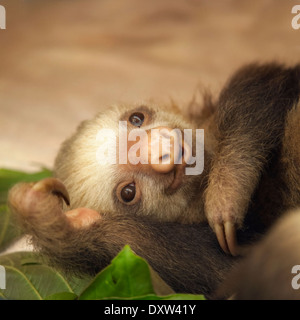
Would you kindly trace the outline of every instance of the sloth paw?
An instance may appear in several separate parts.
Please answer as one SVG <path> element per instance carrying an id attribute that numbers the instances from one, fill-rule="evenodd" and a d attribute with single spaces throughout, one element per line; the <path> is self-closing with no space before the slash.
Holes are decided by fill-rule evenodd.
<path id="1" fill-rule="evenodd" d="M 220 211 L 216 213 L 212 213 L 212 211 L 208 211 L 207 218 L 210 225 L 216 234 L 217 239 L 223 251 L 234 256 L 239 255 L 240 251 L 240 248 L 237 242 L 236 231 L 238 227 L 237 221 L 235 216 L 231 214 L 224 214 L 224 209 L 222 214 L 219 213 Z"/>
<path id="2" fill-rule="evenodd" d="M 55 215 L 61 219 L 65 216 L 69 224 L 74 228 L 82 228 L 90 225 L 102 216 L 94 210 L 86 208 L 80 208 L 68 211 L 63 213 L 62 207 L 63 201 L 69 206 L 70 204 L 70 198 L 67 189 L 61 181 L 55 178 L 47 178 L 35 183 L 20 183 L 16 185 L 10 190 L 8 199 L 9 205 L 15 213 L 27 219 L 34 217 L 38 218 L 41 223 L 46 221 L 50 224 L 54 222 Z"/>
<path id="3" fill-rule="evenodd" d="M 77 229 L 80 228 L 87 227 L 93 223 L 101 217 L 99 213 L 94 210 L 86 208 L 78 208 L 71 210 L 64 213 L 67 219 L 71 226 Z M 70 205 L 70 198 L 67 190 L 64 185 L 60 180 L 53 178 L 47 178 L 35 184 L 32 188 L 34 191 L 41 192 L 49 193 L 63 199 L 68 206 Z"/>
<path id="4" fill-rule="evenodd" d="M 217 239 L 224 252 L 235 256 L 241 254 L 241 247 L 238 245 L 236 233 L 238 229 L 242 227 L 245 214 L 248 202 L 248 199 L 244 196 L 243 187 L 238 183 L 236 178 L 232 176 L 231 171 L 227 168 L 221 167 L 217 164 L 214 171 L 211 175 L 209 184 L 205 194 L 205 212 L 207 220 L 209 224 L 216 234 Z"/>
<path id="5" fill-rule="evenodd" d="M 58 179 L 54 178 L 46 178 L 36 183 L 32 186 L 32 190 L 36 192 L 47 194 L 51 194 L 63 199 L 68 206 L 70 205 L 70 198 L 67 190 L 63 183 Z"/>
<path id="6" fill-rule="evenodd" d="M 215 224 L 213 227 L 217 237 L 219 243 L 224 252 L 229 253 L 235 256 L 239 254 L 239 248 L 237 243 L 236 234 L 236 228 L 235 224 L 229 221 L 227 221 L 222 224 Z"/>
<path id="7" fill-rule="evenodd" d="M 13 211 L 25 217 L 30 215 L 35 214 L 46 211 L 49 207 L 52 209 L 57 206 L 62 207 L 62 199 L 69 205 L 70 202 L 68 193 L 65 187 L 62 182 L 57 179 L 53 178 L 47 178 L 42 180 L 35 183 L 34 182 L 28 183 L 18 183 L 9 191 L 8 200 L 9 205 Z"/>

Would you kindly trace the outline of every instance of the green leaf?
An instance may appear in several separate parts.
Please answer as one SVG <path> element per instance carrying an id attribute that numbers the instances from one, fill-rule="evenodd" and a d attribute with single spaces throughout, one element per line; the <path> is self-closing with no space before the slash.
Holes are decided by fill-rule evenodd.
<path id="1" fill-rule="evenodd" d="M 41 300 L 58 293 L 67 292 L 77 296 L 91 280 L 90 278 L 81 279 L 75 278 L 67 278 L 47 265 L 43 264 L 37 254 L 30 252 L 19 252 L 15 253 L 0 256 L 0 265 L 4 267 L 6 272 L 6 289 L 0 289 L 0 297 L 7 299 L 20 300 Z"/>
<path id="2" fill-rule="evenodd" d="M 131 297 L 142 296 L 153 293 L 154 294 L 149 267 L 146 261 L 132 252 L 129 246 L 125 246 L 123 250 L 113 259 L 111 264 L 96 276 L 89 286 L 87 288 L 79 297 L 80 300 L 90 300 L 107 298 L 112 297 Z"/>
<path id="3" fill-rule="evenodd" d="M 97 300 L 101 299 L 110 300 L 205 300 L 204 295 L 180 294 L 171 294 L 163 296 L 156 295 L 153 288 L 153 273 L 146 261 L 132 252 L 129 246 L 125 246 L 123 250 L 113 259 L 111 264 L 97 275 L 79 297 L 79 300 Z M 157 281 L 157 274 L 156 277 L 155 281 Z"/>
<path id="4" fill-rule="evenodd" d="M 200 295 L 182 294 L 174 294 L 162 296 L 156 295 L 153 291 L 151 275 L 148 264 L 141 258 L 136 256 L 127 245 L 114 260 L 113 258 L 112 264 L 102 271 L 92 280 L 88 278 L 81 279 L 73 277 L 67 277 L 56 271 L 43 263 L 41 259 L 36 253 L 30 252 L 21 252 L 0 256 L 0 265 L 4 267 L 6 272 L 6 289 L 0 290 L 0 299 L 27 300 L 74 300 L 79 298 L 81 300 L 93 300 L 97 299 L 114 300 L 205 300 L 204 296 Z"/>
<path id="5" fill-rule="evenodd" d="M 21 230 L 17 227 L 15 225 L 13 221 L 11 213 L 9 209 L 6 205 L 0 205 L 0 252 L 5 249 L 6 246 L 22 234 Z"/>
<path id="6" fill-rule="evenodd" d="M 19 171 L 4 169 L 0 169 L 0 204 L 5 204 L 7 200 L 7 194 L 9 189 L 15 184 L 22 181 L 22 182 L 26 182 L 37 181 L 52 176 L 52 172 L 48 169 L 44 169 L 38 172 L 34 173 L 27 173 Z"/>
<path id="7" fill-rule="evenodd" d="M 106 298 L 101 299 L 104 300 L 206 300 L 204 296 L 203 295 L 185 294 L 175 294 L 164 296 L 160 296 L 153 294 L 147 294 L 149 295 L 131 297 L 129 298 L 112 297 Z"/>
<path id="8" fill-rule="evenodd" d="M 57 293 L 49 296 L 44 299 L 46 300 L 76 300 L 78 296 L 75 294 L 71 292 L 60 292 L 62 293 Z"/>
<path id="9" fill-rule="evenodd" d="M 206 300 L 206 297 L 205 299 L 204 295 L 186 294 L 176 294 L 172 295 L 164 297 L 163 298 L 162 300 Z"/>
<path id="10" fill-rule="evenodd" d="M 39 172 L 35 173 L 27 173 L 19 171 L 4 169 L 0 169 L 0 252 L 5 249 L 6 246 L 22 234 L 21 230 L 17 227 L 14 222 L 10 211 L 6 204 L 7 200 L 7 195 L 10 188 L 15 184 L 22 181 L 27 182 L 33 181 L 37 181 L 52 175 L 51 171 L 47 169 L 44 169 Z"/>

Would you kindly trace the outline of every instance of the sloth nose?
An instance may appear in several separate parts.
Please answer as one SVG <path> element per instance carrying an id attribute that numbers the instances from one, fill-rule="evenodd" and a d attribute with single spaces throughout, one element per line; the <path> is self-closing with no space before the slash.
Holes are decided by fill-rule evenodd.
<path id="1" fill-rule="evenodd" d="M 173 129 L 166 127 L 158 127 L 151 130 L 151 136 L 149 142 L 148 149 L 148 153 L 150 156 L 150 164 L 153 170 L 160 173 L 168 173 L 175 169 L 175 165 L 179 165 L 184 163 L 183 155 L 185 154 L 185 158 L 191 154 L 190 147 L 183 143 L 181 131 L 178 129 Z"/>

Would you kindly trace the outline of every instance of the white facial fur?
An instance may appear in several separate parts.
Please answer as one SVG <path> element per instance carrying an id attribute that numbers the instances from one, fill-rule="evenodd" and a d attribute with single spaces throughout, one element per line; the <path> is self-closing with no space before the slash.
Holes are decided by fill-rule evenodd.
<path id="1" fill-rule="evenodd" d="M 172 177 L 151 176 L 137 170 L 133 172 L 129 170 L 123 172 L 118 164 L 111 164 L 101 165 L 97 160 L 101 139 L 98 134 L 100 129 L 109 129 L 111 134 L 108 134 L 105 143 L 114 143 L 114 135 L 118 138 L 119 122 L 124 112 L 130 114 L 130 110 L 135 111 L 135 106 L 117 106 L 97 115 L 94 119 L 83 122 L 72 137 L 63 143 L 55 164 L 55 176 L 62 180 L 69 192 L 71 200 L 71 208 L 86 207 L 105 213 L 111 214 L 115 212 L 127 214 L 150 215 L 162 220 L 170 221 L 181 220 L 184 213 L 189 209 L 189 214 L 182 219 L 187 222 L 200 221 L 204 218 L 198 213 L 197 206 L 201 206 L 198 199 L 195 199 L 195 182 L 202 177 L 185 177 L 184 185 L 172 195 L 164 194 L 165 183 L 171 182 Z M 163 126 L 182 129 L 193 129 L 192 124 L 186 121 L 181 114 L 155 106 L 146 104 L 153 114 L 150 122 L 141 127 L 145 130 Z M 141 198 L 138 204 L 132 206 L 118 203 L 115 193 L 117 185 L 125 180 L 134 180 L 141 192 Z"/>

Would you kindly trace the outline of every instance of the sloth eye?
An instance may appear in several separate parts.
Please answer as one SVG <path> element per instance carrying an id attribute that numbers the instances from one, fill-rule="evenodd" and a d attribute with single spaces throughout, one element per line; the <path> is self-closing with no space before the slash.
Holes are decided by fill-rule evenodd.
<path id="1" fill-rule="evenodd" d="M 129 205 L 129 206 L 137 204 L 141 199 L 141 191 L 138 184 L 137 185 L 135 181 L 129 180 L 125 181 L 124 181 L 117 186 L 116 191 L 116 195 L 118 199 L 122 204 Z"/>
<path id="2" fill-rule="evenodd" d="M 132 201 L 135 197 L 136 193 L 136 188 L 134 183 L 131 183 L 122 188 L 121 192 L 120 194 L 123 201 L 127 203 Z"/>
<path id="3" fill-rule="evenodd" d="M 138 113 L 133 113 L 129 118 L 129 122 L 133 125 L 137 127 L 139 127 L 143 124 L 144 120 L 144 114 L 142 113 L 136 112 Z"/>

